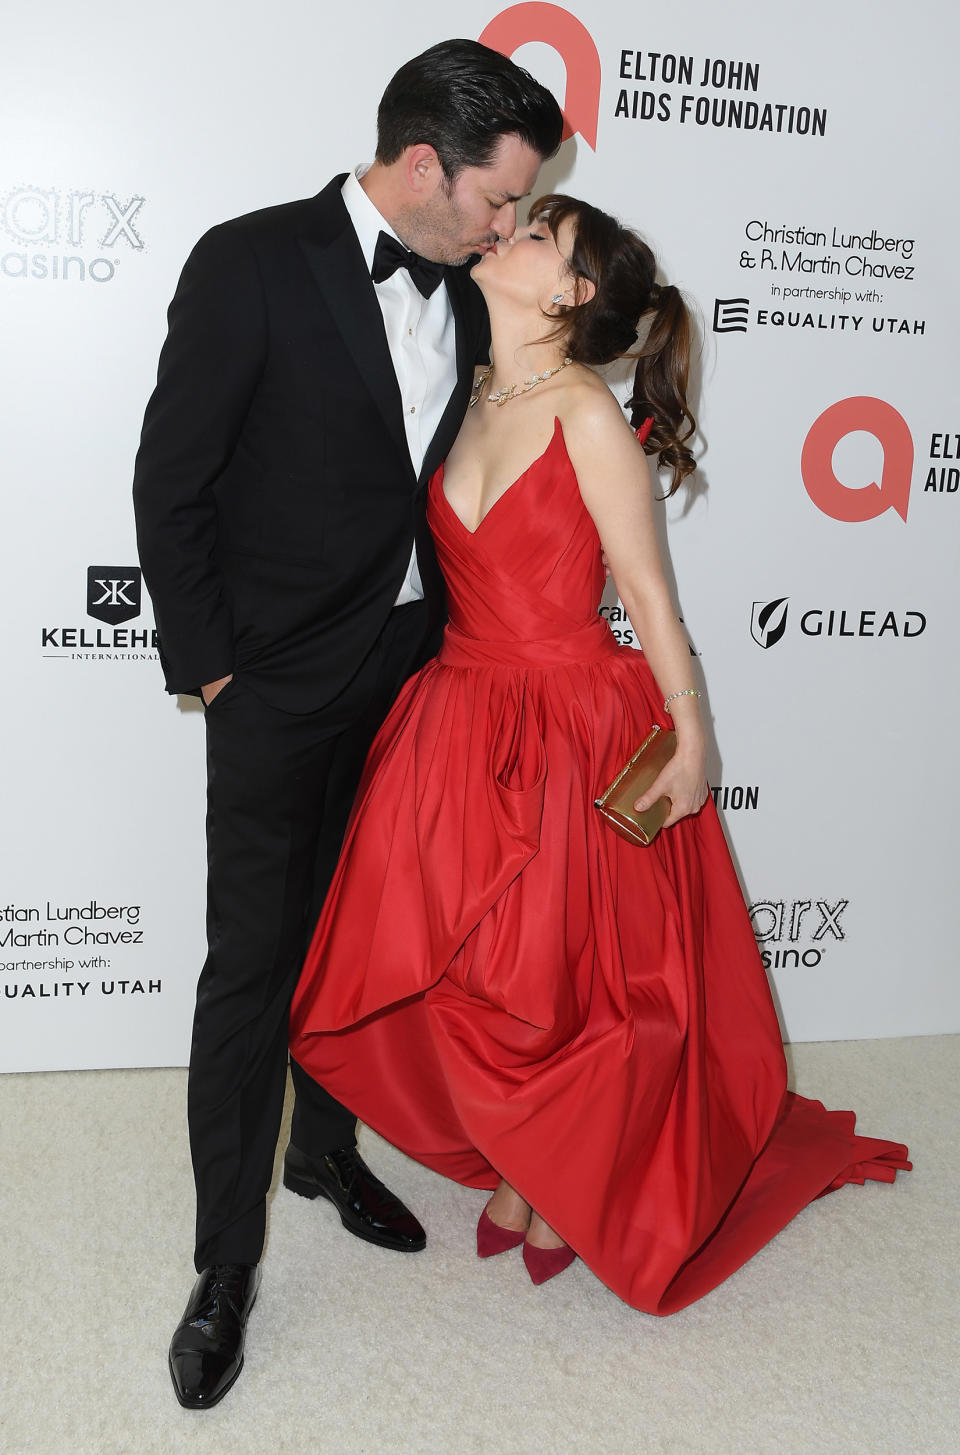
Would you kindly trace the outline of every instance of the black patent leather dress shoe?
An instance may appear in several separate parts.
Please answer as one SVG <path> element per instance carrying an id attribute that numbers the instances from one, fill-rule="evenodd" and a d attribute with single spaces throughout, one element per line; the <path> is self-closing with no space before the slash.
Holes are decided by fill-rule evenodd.
<path id="1" fill-rule="evenodd" d="M 172 1338 L 169 1354 L 169 1369 L 178 1400 L 185 1408 L 204 1409 L 217 1404 L 234 1384 L 243 1366 L 246 1322 L 255 1301 L 261 1278 L 259 1265 L 226 1263 L 212 1266 L 202 1271 L 195 1284 L 182 1319 Z"/>
<path id="2" fill-rule="evenodd" d="M 355 1146 L 337 1149 L 318 1158 L 307 1157 L 290 1143 L 285 1152 L 283 1182 L 287 1188 L 306 1198 L 324 1197 L 332 1202 L 339 1212 L 343 1226 L 360 1238 L 380 1246 L 401 1251 L 420 1251 L 426 1246 L 426 1235 L 420 1223 L 404 1205 L 367 1167 Z"/>

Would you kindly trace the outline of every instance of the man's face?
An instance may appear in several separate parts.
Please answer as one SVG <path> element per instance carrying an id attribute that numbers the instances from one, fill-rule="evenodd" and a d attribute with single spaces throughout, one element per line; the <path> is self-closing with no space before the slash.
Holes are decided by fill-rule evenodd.
<path id="1" fill-rule="evenodd" d="M 408 209 L 405 217 L 398 219 L 397 231 L 407 246 L 433 261 L 456 265 L 464 263 L 472 255 L 489 251 L 500 237 L 510 238 L 516 229 L 518 201 L 532 191 L 542 160 L 541 155 L 514 135 L 505 135 L 501 140 L 489 163 L 484 166 L 466 168 L 460 173 L 450 190 L 440 169 L 431 195 Z"/>

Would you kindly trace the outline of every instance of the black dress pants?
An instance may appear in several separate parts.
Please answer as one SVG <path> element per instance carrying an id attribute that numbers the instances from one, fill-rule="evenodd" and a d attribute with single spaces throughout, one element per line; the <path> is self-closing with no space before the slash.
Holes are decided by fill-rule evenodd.
<path id="1" fill-rule="evenodd" d="M 285 1092 L 290 1004 L 312 930 L 334 869 L 367 749 L 403 682 L 420 663 L 426 620 L 423 603 L 394 608 L 375 646 L 341 697 L 315 713 L 285 713 L 258 698 L 239 672 L 206 709 L 208 788 L 208 953 L 198 984 L 188 1084 L 188 1121 L 197 1195 L 197 1271 L 215 1262 L 258 1262 L 265 1233 L 265 1201 L 271 1178 Z M 296 1095 L 291 1141 L 311 1156 L 355 1142 L 356 1118 L 294 1063 L 292 1069 Z"/>

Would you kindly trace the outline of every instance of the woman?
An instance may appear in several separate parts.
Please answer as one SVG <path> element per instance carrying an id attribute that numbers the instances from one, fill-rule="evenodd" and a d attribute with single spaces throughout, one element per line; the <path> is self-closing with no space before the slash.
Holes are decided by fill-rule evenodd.
<path id="1" fill-rule="evenodd" d="M 472 270 L 490 309 L 493 366 L 478 377 L 471 406 L 450 457 L 431 482 L 427 513 L 448 587 L 450 620 L 439 656 L 407 684 L 371 751 L 346 843 L 292 1007 L 293 1056 L 380 1133 L 436 1171 L 492 1192 L 477 1229 L 481 1257 L 520 1245 L 535 1283 L 555 1275 L 578 1254 L 625 1301 L 655 1314 L 674 1312 L 718 1284 L 816 1196 L 849 1180 L 893 1179 L 907 1149 L 854 1136 L 853 1118 L 787 1093 L 780 1034 L 764 972 L 704 775 L 704 739 L 687 646 L 662 576 L 645 455 L 614 397 L 591 368 L 628 353 L 642 336 L 631 414 L 675 487 L 695 466 L 685 442 L 694 428 L 685 395 L 690 327 L 678 290 L 656 285 L 654 258 L 641 240 L 589 205 L 556 195 L 535 204 L 532 223 L 489 253 Z M 654 724 L 677 730 L 677 752 L 637 807 L 670 798 L 665 829 L 647 849 L 614 836 L 593 802 Z M 644 651 L 619 647 L 597 611 L 603 585 L 602 547 Z"/>

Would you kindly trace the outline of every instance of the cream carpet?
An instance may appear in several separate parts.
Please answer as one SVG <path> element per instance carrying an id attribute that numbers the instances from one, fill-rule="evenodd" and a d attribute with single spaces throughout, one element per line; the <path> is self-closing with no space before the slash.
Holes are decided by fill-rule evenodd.
<path id="1" fill-rule="evenodd" d="M 268 1455 L 595 1455 L 774 1455 L 822 1451 L 901 1455 L 960 1451 L 957 1237 L 959 1037 L 800 1045 L 790 1050 L 795 1088 L 834 1107 L 855 1107 L 862 1132 L 908 1142 L 916 1167 L 893 1186 L 848 1187 L 812 1205 L 746 1267 L 700 1303 L 663 1321 L 628 1310 L 580 1264 L 538 1290 L 525 1278 L 517 1251 L 480 1264 L 472 1250 L 473 1228 L 485 1195 L 446 1183 L 365 1132 L 362 1146 L 373 1167 L 423 1217 L 430 1239 L 425 1254 L 397 1255 L 365 1245 L 343 1231 L 333 1209 L 277 1189 L 272 1199 L 263 1288 L 250 1322 L 245 1369 L 233 1391 L 212 1412 L 181 1411 L 169 1385 L 165 1349 L 192 1282 L 192 1186 L 184 1125 L 185 1073 L 178 1070 L 0 1076 L 0 1203 L 5 1253 L 0 1372 L 0 1447 L 5 1455 L 163 1455 L 189 1451 Z"/>

